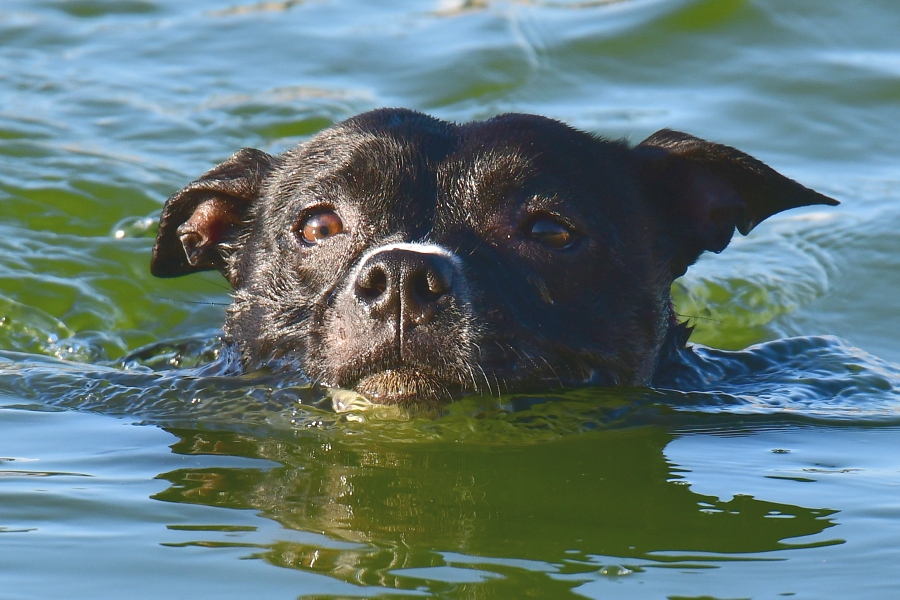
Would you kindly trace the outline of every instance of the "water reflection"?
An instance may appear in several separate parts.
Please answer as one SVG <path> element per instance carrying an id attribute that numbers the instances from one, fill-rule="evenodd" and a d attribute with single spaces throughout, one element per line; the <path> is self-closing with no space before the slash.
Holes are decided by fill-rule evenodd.
<path id="1" fill-rule="evenodd" d="M 501 597 L 512 584 L 520 593 L 532 579 L 542 594 L 567 591 L 580 583 L 599 577 L 622 576 L 656 566 L 714 566 L 726 560 L 780 560 L 768 552 L 840 543 L 816 535 L 834 525 L 829 508 L 792 506 L 739 495 L 727 501 L 694 493 L 684 482 L 677 467 L 665 461 L 663 450 L 674 437 L 663 427 L 643 426 L 573 435 L 539 443 L 459 444 L 450 439 L 403 443 L 343 440 L 321 431 L 307 431 L 290 440 L 230 432 L 170 429 L 180 440 L 171 449 L 181 455 L 220 455 L 267 459 L 280 466 L 272 468 L 187 468 L 159 475 L 172 486 L 153 497 L 162 501 L 254 510 L 291 530 L 324 534 L 337 544 L 285 541 L 254 547 L 253 554 L 275 565 L 326 574 L 343 581 L 402 590 L 420 589 L 424 583 L 432 594 L 451 586 L 477 588 L 479 597 Z M 223 543 L 199 537 L 194 545 Z"/>
<path id="2" fill-rule="evenodd" d="M 755 562 L 810 556 L 792 550 L 841 543 L 828 529 L 836 524 L 834 506 L 808 506 L 813 500 L 774 502 L 763 496 L 736 495 L 726 501 L 688 487 L 681 467 L 665 459 L 676 431 L 728 430 L 820 422 L 871 427 L 897 424 L 900 370 L 834 338 L 791 338 L 732 352 L 698 348 L 673 381 L 691 392 L 657 389 L 580 389 L 537 395 L 461 400 L 446 407 L 440 415 L 381 415 L 379 410 L 340 413 L 323 409 L 324 392 L 278 372 L 225 376 L 229 361 L 213 335 L 153 344 L 109 365 L 89 365 L 0 351 L 0 394 L 30 408 L 62 407 L 141 419 L 178 436 L 172 452 L 184 456 L 235 457 L 242 460 L 184 461 L 194 465 L 158 475 L 169 487 L 153 496 L 156 500 L 226 509 L 225 524 L 173 522 L 179 533 L 165 545 L 246 551 L 246 557 L 360 586 L 360 595 L 386 590 L 485 597 L 576 596 L 578 585 L 599 586 L 631 576 L 647 594 L 661 569 L 717 574 L 717 581 L 733 581 L 754 571 Z M 275 536 L 233 530 L 235 509 L 252 511 L 283 526 Z"/>

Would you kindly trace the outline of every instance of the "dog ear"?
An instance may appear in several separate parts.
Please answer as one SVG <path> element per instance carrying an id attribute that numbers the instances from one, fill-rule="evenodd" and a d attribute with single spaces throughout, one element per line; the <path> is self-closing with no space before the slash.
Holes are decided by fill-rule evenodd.
<path id="1" fill-rule="evenodd" d="M 231 268 L 227 259 L 234 250 L 234 244 L 246 228 L 249 209 L 259 196 L 262 182 L 274 159 L 269 155 L 256 149 L 244 148 L 169 198 L 162 210 L 157 238 L 152 254 L 151 273 L 158 277 L 174 277 L 205 270 L 218 269 L 235 288 L 239 283 L 239 276 Z"/>
<path id="2" fill-rule="evenodd" d="M 653 134 L 634 149 L 639 161 L 639 174 L 649 199 L 662 219 L 663 234 L 675 247 L 665 249 L 673 255 L 672 269 L 674 277 L 681 276 L 703 251 L 720 252 L 727 247 L 736 229 L 744 236 L 763 220 L 784 210 L 811 205 L 838 205 L 838 201 L 814 191 L 780 174 L 760 161 L 734 148 L 706 141 L 681 132 L 664 129 Z"/>

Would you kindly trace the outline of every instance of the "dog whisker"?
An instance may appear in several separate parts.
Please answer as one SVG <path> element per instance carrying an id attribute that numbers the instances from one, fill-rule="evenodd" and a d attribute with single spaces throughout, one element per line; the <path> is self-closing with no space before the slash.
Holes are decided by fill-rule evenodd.
<path id="1" fill-rule="evenodd" d="M 231 303 L 226 303 L 207 301 L 198 301 L 181 299 L 158 295 L 150 294 L 149 297 L 158 300 L 163 300 L 176 303 L 187 304 L 214 306 L 229 306 Z"/>

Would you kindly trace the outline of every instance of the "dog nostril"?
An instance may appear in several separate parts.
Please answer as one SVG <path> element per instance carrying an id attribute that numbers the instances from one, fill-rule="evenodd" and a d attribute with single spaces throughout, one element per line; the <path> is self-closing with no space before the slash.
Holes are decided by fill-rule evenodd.
<path id="1" fill-rule="evenodd" d="M 452 268 L 446 261 L 440 260 L 428 261 L 424 269 L 418 273 L 414 280 L 413 288 L 420 298 L 426 301 L 432 301 L 439 298 L 451 290 L 453 282 L 453 275 Z"/>
<path id="2" fill-rule="evenodd" d="M 384 294 L 387 289 L 388 283 L 388 279 L 385 270 L 381 266 L 376 264 L 365 271 L 357 278 L 356 285 L 357 295 L 366 300 L 374 300 Z"/>

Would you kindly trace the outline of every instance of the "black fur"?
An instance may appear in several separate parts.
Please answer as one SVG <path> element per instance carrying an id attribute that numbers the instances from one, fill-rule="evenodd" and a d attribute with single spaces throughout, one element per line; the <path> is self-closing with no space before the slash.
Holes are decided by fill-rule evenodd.
<path id="1" fill-rule="evenodd" d="M 378 402 L 442 402 L 464 393 L 492 393 L 584 384 L 647 385 L 683 345 L 690 331 L 675 322 L 670 296 L 671 283 L 704 251 L 723 251 L 737 228 L 743 235 L 768 216 L 793 207 L 838 203 L 782 176 L 745 153 L 665 129 L 635 147 L 583 133 L 554 120 L 532 115 L 512 114 L 457 126 L 402 108 L 367 112 L 330 128 L 300 146 L 274 157 L 253 149 L 242 150 L 170 198 L 163 212 L 151 270 L 164 277 L 217 268 L 235 288 L 224 331 L 248 370 L 270 363 L 301 365 L 307 376 L 326 385 L 354 388 Z"/>

